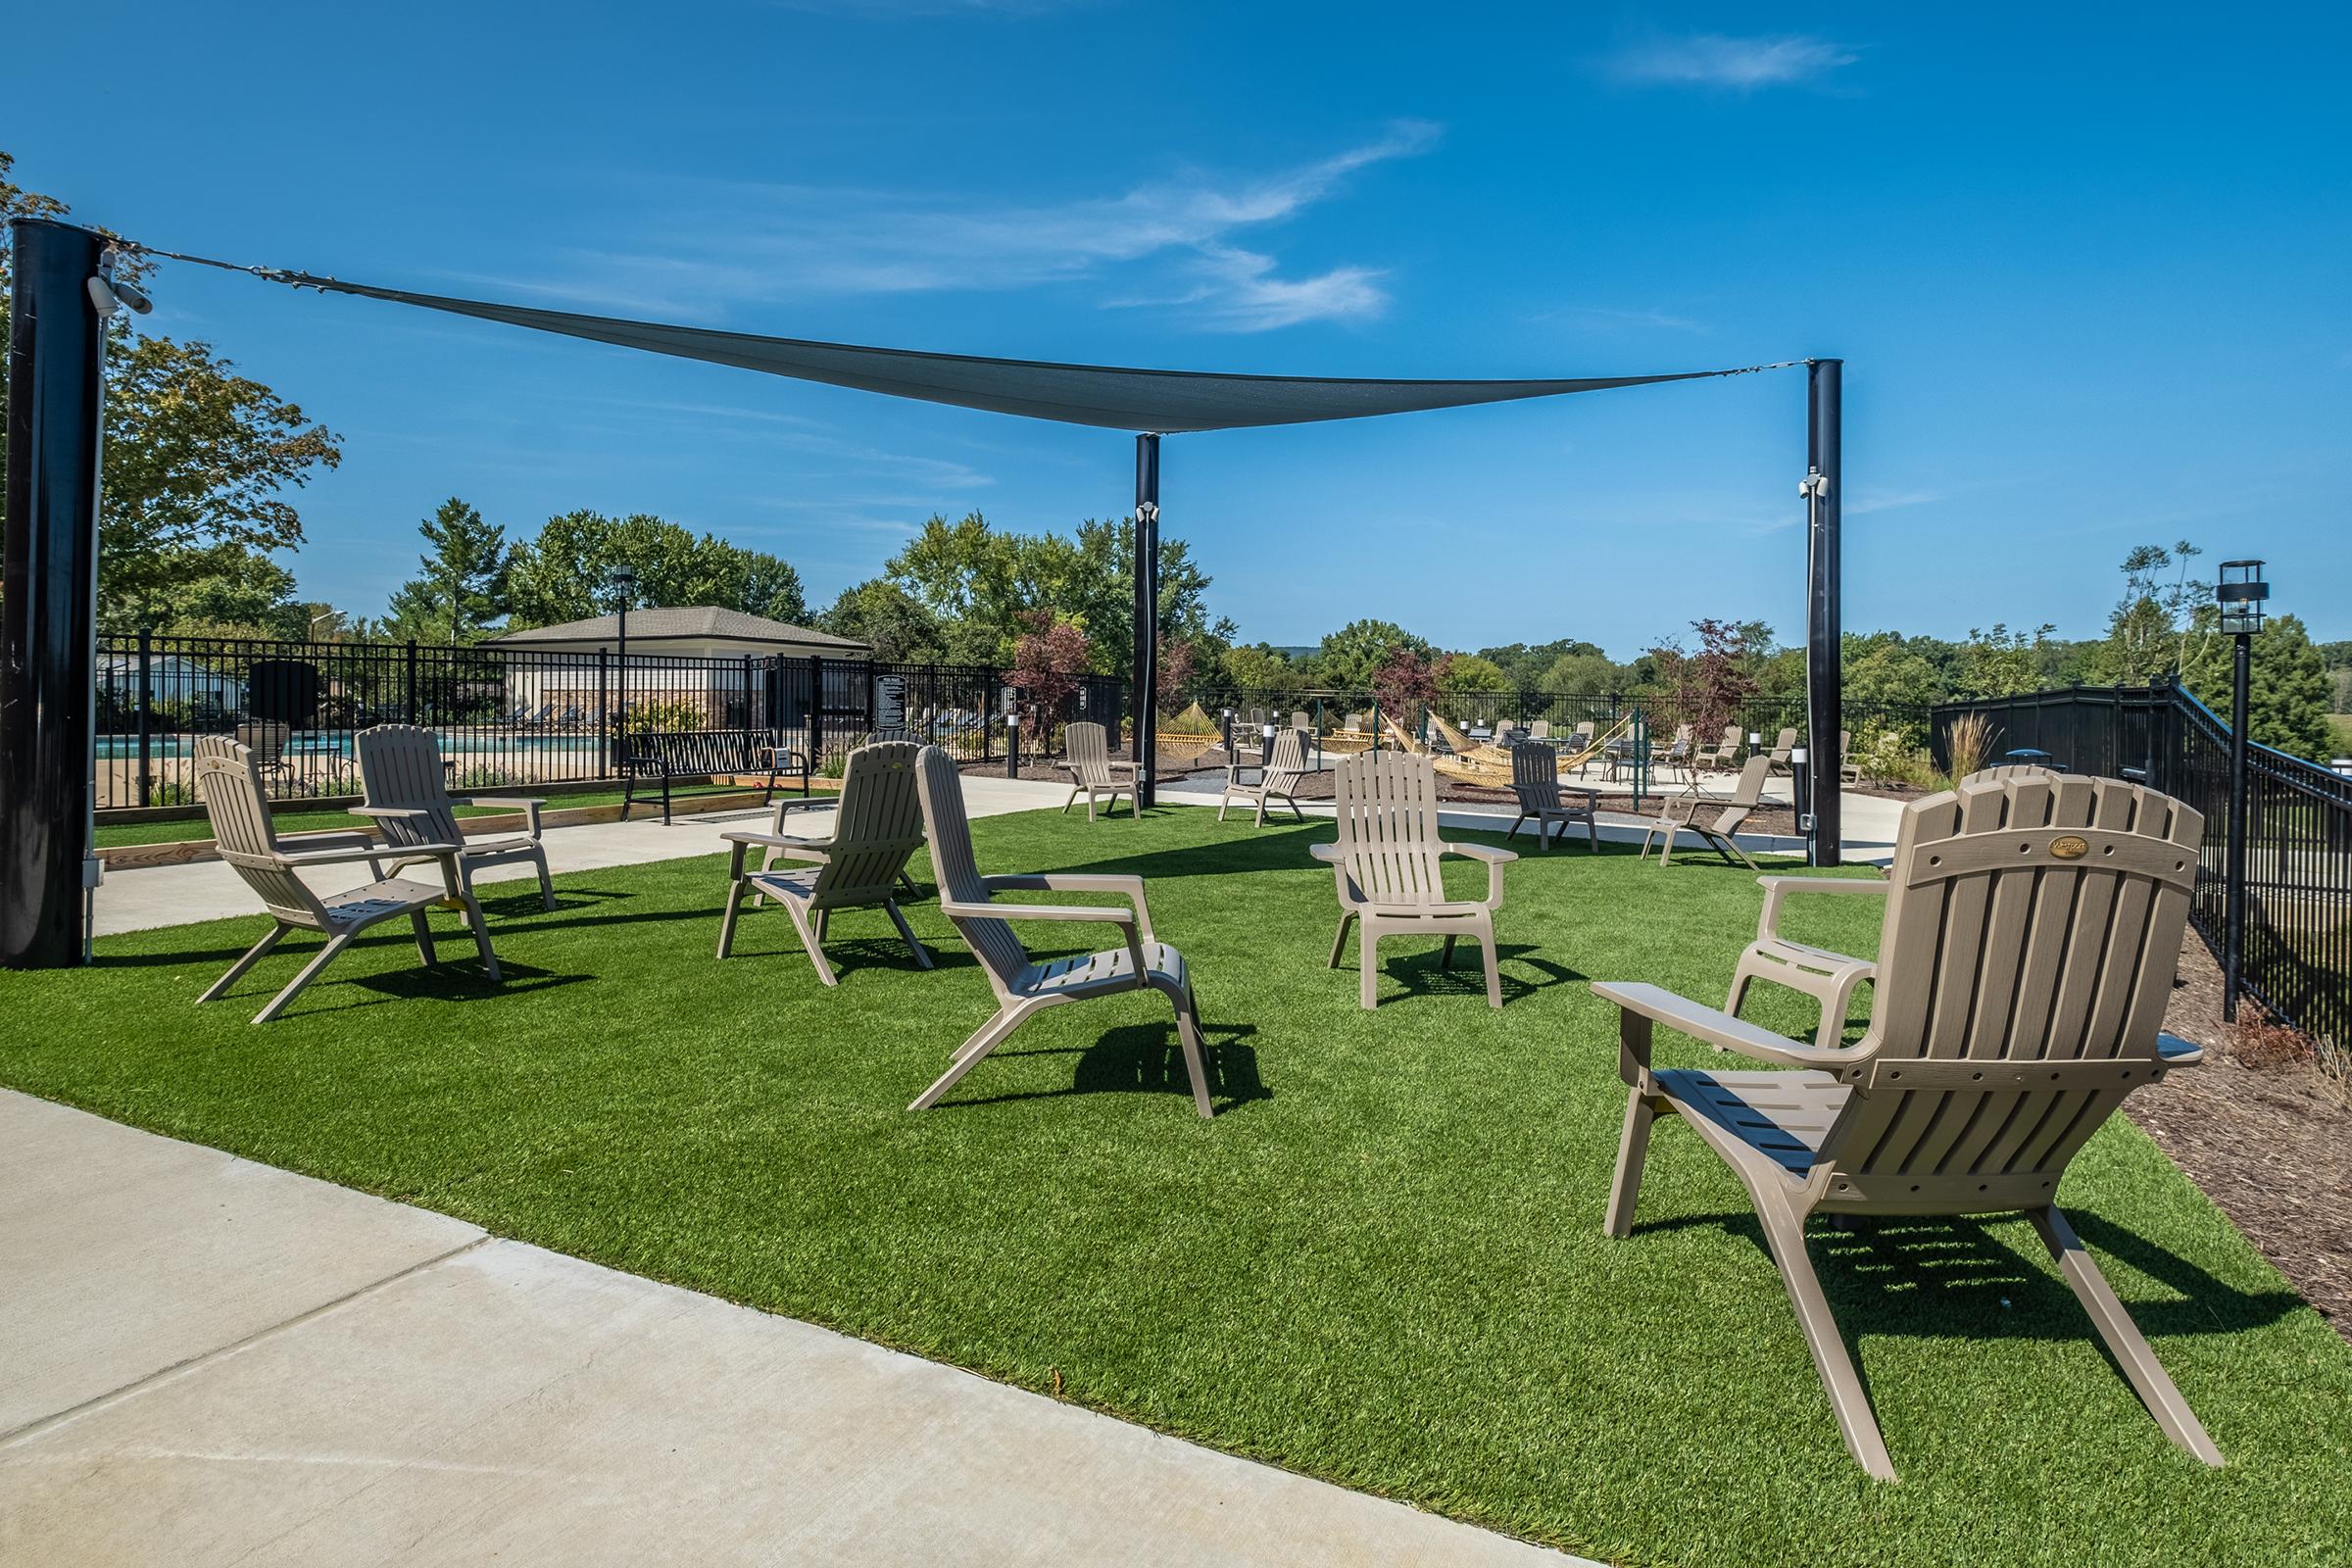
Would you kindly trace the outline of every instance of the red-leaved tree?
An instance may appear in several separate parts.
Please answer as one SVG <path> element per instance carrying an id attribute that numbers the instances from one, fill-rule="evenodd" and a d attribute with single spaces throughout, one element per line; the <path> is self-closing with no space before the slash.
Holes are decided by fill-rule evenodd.
<path id="1" fill-rule="evenodd" d="M 1196 665 L 1196 651 L 1190 639 L 1179 636 L 1160 643 L 1156 667 L 1156 696 L 1159 711 L 1173 711 L 1180 710 L 1190 698 Z"/>
<path id="2" fill-rule="evenodd" d="M 1739 625 L 1709 617 L 1690 623 L 1700 642 L 1696 655 L 1678 655 L 1669 667 L 1679 710 L 1699 735 L 1713 736 L 1738 719 L 1745 702 L 1758 688 L 1750 669 L 1752 651 Z"/>
<path id="3" fill-rule="evenodd" d="M 1400 647 L 1392 651 L 1376 668 L 1370 684 L 1382 710 L 1401 723 L 1408 723 L 1417 713 L 1417 705 L 1433 701 L 1438 693 L 1430 663 L 1410 647 Z"/>
<path id="4" fill-rule="evenodd" d="M 1073 622 L 1056 618 L 1049 610 L 1022 612 L 1018 618 L 1027 629 L 1016 638 L 1007 681 L 1020 690 L 1024 728 L 1031 748 L 1045 747 L 1068 698 L 1078 690 L 1080 678 L 1090 670 L 1091 643 L 1083 630 Z"/>

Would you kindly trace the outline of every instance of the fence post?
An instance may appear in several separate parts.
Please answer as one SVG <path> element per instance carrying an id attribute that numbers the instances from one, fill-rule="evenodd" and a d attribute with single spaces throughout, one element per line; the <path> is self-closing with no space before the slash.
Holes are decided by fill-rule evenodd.
<path id="1" fill-rule="evenodd" d="M 140 808 L 152 805 L 151 741 L 152 721 L 152 629 L 143 627 L 138 634 L 136 704 L 137 759 L 136 801 Z"/>
<path id="2" fill-rule="evenodd" d="M 406 642 L 404 669 L 405 701 L 405 721 L 413 726 L 418 722 L 417 694 L 417 643 L 413 637 Z"/>
<path id="3" fill-rule="evenodd" d="M 611 776 L 615 768 L 616 732 L 608 715 L 610 669 L 610 650 L 599 648 L 597 655 L 597 687 L 595 711 L 601 757 L 600 772 L 605 776 Z"/>
<path id="4" fill-rule="evenodd" d="M 753 697 L 755 656 L 747 654 L 743 656 L 742 688 L 743 713 L 741 728 L 750 729 L 760 727 L 755 723 L 755 707 Z"/>
<path id="5" fill-rule="evenodd" d="M 810 687 L 808 726 L 808 734 L 807 760 L 812 772 L 820 769 L 823 735 L 825 662 L 821 655 L 811 655 L 809 660 Z"/>

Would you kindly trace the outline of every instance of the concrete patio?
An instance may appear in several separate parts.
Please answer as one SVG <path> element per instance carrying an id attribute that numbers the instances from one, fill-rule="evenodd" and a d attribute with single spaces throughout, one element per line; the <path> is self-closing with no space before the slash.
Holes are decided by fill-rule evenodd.
<path id="1" fill-rule="evenodd" d="M 0 1093 L 0 1254 L 10 1261 L 0 1316 L 0 1563 L 65 1565 L 760 1562 L 1025 1564 L 1567 1564 L 1579 1561 L 796 1322 L 489 1236 L 462 1222 L 127 1128 L 16 1093 Z"/>

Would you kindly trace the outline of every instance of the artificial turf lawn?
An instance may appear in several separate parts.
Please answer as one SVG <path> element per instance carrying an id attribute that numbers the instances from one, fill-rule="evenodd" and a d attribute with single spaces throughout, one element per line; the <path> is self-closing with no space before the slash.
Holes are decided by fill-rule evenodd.
<path id="1" fill-rule="evenodd" d="M 2117 1373 L 2023 1221 L 1885 1223 L 1815 1232 L 1815 1250 L 1904 1481 L 1874 1485 L 1849 1461 L 1740 1187 L 1684 1127 L 1660 1122 L 1632 1239 L 1608 1242 L 1599 1227 L 1621 1112 L 1612 1010 L 1589 994 L 1587 977 L 1646 979 L 1716 1001 L 1761 903 L 1752 875 L 1689 856 L 1664 872 L 1624 851 L 1530 853 L 1506 871 L 1503 1010 L 1485 1007 L 1470 951 L 1447 976 L 1432 943 L 1388 943 L 1379 1010 L 1357 1009 L 1353 952 L 1331 972 L 1332 877 L 1304 854 L 1329 823 L 1260 830 L 1182 808 L 1136 821 L 1027 814 L 974 824 L 983 869 L 1134 870 L 1147 877 L 1156 928 L 1191 958 L 1218 1075 L 1216 1121 L 1192 1114 L 1164 1000 L 1147 995 L 1058 1008 L 1035 1020 L 929 1113 L 903 1109 L 994 1007 L 984 979 L 927 900 L 908 908 L 941 968 L 916 972 L 877 909 L 833 917 L 839 989 L 820 988 L 780 911 L 747 909 L 732 961 L 711 958 L 724 862 L 708 858 L 564 876 L 552 915 L 514 887 L 489 889 L 505 987 L 461 964 L 425 974 L 402 936 L 367 940 L 270 1026 L 245 1022 L 310 951 L 294 941 L 215 1006 L 190 1002 L 263 929 L 260 916 L 102 940 L 96 970 L 0 975 L 0 1081 L 146 1127 L 447 1212 L 514 1237 L 975 1368 L 1215 1446 L 1607 1559 L 1629 1563 L 2341 1562 L 2352 1538 L 2352 1352 L 2136 1129 L 2115 1119 L 2077 1160 L 2061 1199 L 2230 1464 L 2212 1472 L 2171 1447 Z M 1874 903 L 1813 898 L 1792 906 L 1791 935 L 1867 953 Z M 1807 1004 L 1767 986 L 1750 1015 L 1802 1036 Z M 1662 1033 L 1660 1061 L 1722 1060 Z M 1037 925 L 1030 940 L 1085 942 L 1089 929 Z"/>

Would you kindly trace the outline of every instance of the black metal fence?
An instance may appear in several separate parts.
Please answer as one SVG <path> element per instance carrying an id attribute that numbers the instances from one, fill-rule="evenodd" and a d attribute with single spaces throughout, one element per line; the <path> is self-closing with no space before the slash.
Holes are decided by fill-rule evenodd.
<path id="1" fill-rule="evenodd" d="M 876 732 L 912 734 L 975 761 L 1003 756 L 1004 674 L 990 667 L 755 655 L 697 657 L 602 652 L 552 652 L 414 644 L 310 643 L 145 635 L 101 641 L 98 662 L 97 807 L 101 809 L 193 805 L 191 750 L 196 735 L 233 732 L 262 752 L 270 794 L 280 800 L 344 798 L 358 793 L 354 736 L 378 722 L 409 722 L 434 729 L 461 790 L 596 783 L 614 779 L 612 736 L 619 725 L 652 730 L 766 729 L 823 772 Z M 1086 674 L 1060 706 L 1059 722 L 1092 717 L 1117 732 L 1124 710 L 1124 681 Z"/>
<path id="2" fill-rule="evenodd" d="M 2241 983 L 2271 1013 L 2303 1029 L 2337 1053 L 2352 1052 L 2352 779 L 2287 754 L 2254 745 L 2248 766 L 2244 950 L 2240 964 Z M 1948 766 L 1949 725 L 1966 714 L 1983 714 L 1990 726 L 1989 762 L 2016 749 L 2038 750 L 2069 770 L 2142 780 L 2197 808 L 2205 817 L 2192 922 L 2218 954 L 2227 937 L 2230 729 L 2189 692 L 2163 683 L 2152 687 L 2078 688 L 1937 706 L 1930 740 L 1939 766 Z"/>
<path id="3" fill-rule="evenodd" d="M 1639 712 L 1648 735 L 1668 741 L 1682 723 L 1698 724 L 1697 705 L 1669 695 L 1568 695 L 1527 690 L 1442 694 L 1432 703 L 1411 705 L 1405 713 L 1389 715 L 1416 734 L 1431 711 L 1462 729 L 1489 729 L 1504 719 L 1523 729 L 1542 719 L 1556 731 L 1570 731 L 1588 720 L 1601 733 Z M 1286 722 L 1295 713 L 1306 713 L 1310 727 L 1322 732 L 1339 725 L 1351 713 L 1371 713 L 1377 706 L 1371 691 L 1209 691 L 1195 699 L 1212 720 L 1228 708 L 1247 721 L 1258 716 Z M 1795 729 L 1799 742 L 1809 744 L 1804 699 L 1799 697 L 1751 698 L 1737 705 L 1725 720 L 1770 744 L 1783 728 Z M 1929 709 L 1848 705 L 1843 726 L 1857 746 L 1867 747 L 1882 730 L 1898 729 L 1915 737 L 1927 726 Z M 1709 743 L 1717 737 L 1701 734 L 1697 739 Z"/>

